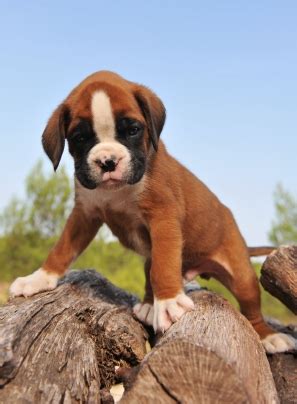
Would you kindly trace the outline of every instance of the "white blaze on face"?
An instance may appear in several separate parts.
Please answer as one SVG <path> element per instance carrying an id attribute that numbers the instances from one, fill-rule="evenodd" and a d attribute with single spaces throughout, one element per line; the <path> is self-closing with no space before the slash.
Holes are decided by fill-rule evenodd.
<path id="1" fill-rule="evenodd" d="M 110 179 L 117 180 L 125 179 L 127 177 L 130 167 L 131 156 L 129 150 L 115 139 L 116 133 L 116 126 L 109 96 L 103 91 L 102 90 L 94 92 L 91 103 L 91 108 L 93 124 L 93 128 L 96 134 L 99 143 L 94 146 L 90 151 L 87 159 L 91 172 L 92 177 L 96 180 L 107 181 Z M 116 161 L 117 165 L 115 171 L 102 173 L 98 163 L 99 161 L 103 163 L 108 159 L 112 159 Z"/>
<path id="2" fill-rule="evenodd" d="M 110 99 L 107 94 L 103 91 L 98 91 L 93 94 L 91 105 L 91 109 L 93 120 L 93 126 L 96 134 L 100 142 L 110 141 L 114 140 L 115 136 L 115 125 L 114 118 L 110 101 Z"/>

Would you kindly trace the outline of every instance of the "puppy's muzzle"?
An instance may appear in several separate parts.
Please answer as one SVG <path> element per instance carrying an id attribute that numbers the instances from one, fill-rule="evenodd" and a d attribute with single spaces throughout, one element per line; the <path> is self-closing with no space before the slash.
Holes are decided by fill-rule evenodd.
<path id="1" fill-rule="evenodd" d="M 103 142 L 105 143 L 100 143 L 94 146 L 90 152 L 88 158 L 88 162 L 90 169 L 91 174 L 96 181 L 97 178 L 99 182 L 106 182 L 110 180 L 119 181 L 125 181 L 129 174 L 130 166 L 130 162 L 131 158 L 128 150 L 125 146 L 117 142 Z"/>

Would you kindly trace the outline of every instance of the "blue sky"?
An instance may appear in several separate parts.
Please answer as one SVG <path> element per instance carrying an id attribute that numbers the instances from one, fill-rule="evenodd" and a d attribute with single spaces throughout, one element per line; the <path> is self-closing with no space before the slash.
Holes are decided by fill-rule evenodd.
<path id="1" fill-rule="evenodd" d="M 148 85 L 163 99 L 168 111 L 168 119 L 162 136 L 172 154 L 191 169 L 201 179 L 232 209 L 244 236 L 250 245 L 265 243 L 274 213 L 272 194 L 277 182 L 281 181 L 288 190 L 296 194 L 297 104 L 297 1 L 224 1 L 109 1 L 30 1 L 0 0 L 0 86 L 1 90 L 0 105 L 1 110 L 0 131 L 0 208 L 4 207 L 13 195 L 22 196 L 24 179 L 34 163 L 40 158 L 44 160 L 46 169 L 52 169 L 41 148 L 40 137 L 49 116 L 55 107 L 80 80 L 96 70 L 107 69 L 118 72 L 128 79 Z M 73 169 L 70 158 L 65 155 L 62 160 L 72 174 Z"/>

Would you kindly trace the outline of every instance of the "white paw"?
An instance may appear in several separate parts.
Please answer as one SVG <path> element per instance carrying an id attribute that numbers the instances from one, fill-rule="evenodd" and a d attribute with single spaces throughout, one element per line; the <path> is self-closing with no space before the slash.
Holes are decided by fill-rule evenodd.
<path id="1" fill-rule="evenodd" d="M 133 307 L 133 311 L 136 316 L 142 323 L 152 326 L 153 324 L 153 318 L 154 308 L 152 304 L 148 303 L 138 303 Z"/>
<path id="2" fill-rule="evenodd" d="M 153 325 L 155 332 L 159 331 L 164 332 L 175 322 L 181 318 L 183 314 L 189 311 L 194 309 L 194 304 L 191 298 L 190 298 L 183 293 L 180 293 L 174 298 L 159 300 L 155 298 L 154 303 L 154 314 Z"/>
<path id="3" fill-rule="evenodd" d="M 31 296 L 39 292 L 54 289 L 57 285 L 58 279 L 59 277 L 57 275 L 47 272 L 41 268 L 27 276 L 17 278 L 11 285 L 9 290 L 10 296 L 14 297 L 17 296 Z"/>
<path id="4" fill-rule="evenodd" d="M 267 353 L 276 353 L 285 352 L 290 350 L 297 349 L 297 340 L 291 336 L 283 333 L 275 333 L 269 335 L 262 340 L 262 343 Z"/>

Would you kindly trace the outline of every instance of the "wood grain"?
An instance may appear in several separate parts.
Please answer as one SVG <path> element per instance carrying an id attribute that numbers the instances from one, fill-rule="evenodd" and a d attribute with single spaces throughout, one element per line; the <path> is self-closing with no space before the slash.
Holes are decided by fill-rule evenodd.
<path id="1" fill-rule="evenodd" d="M 20 298 L 14 299 L 8 304 L 0 309 L 0 386 L 0 402 L 27 403 L 53 403 L 100 402 L 100 389 L 108 387 L 115 382 L 115 365 L 131 366 L 136 365 L 144 358 L 145 352 L 146 331 L 132 316 L 130 307 L 135 303 L 135 297 L 115 287 L 95 271 L 71 271 L 55 291 L 41 293 L 28 299 Z"/>

